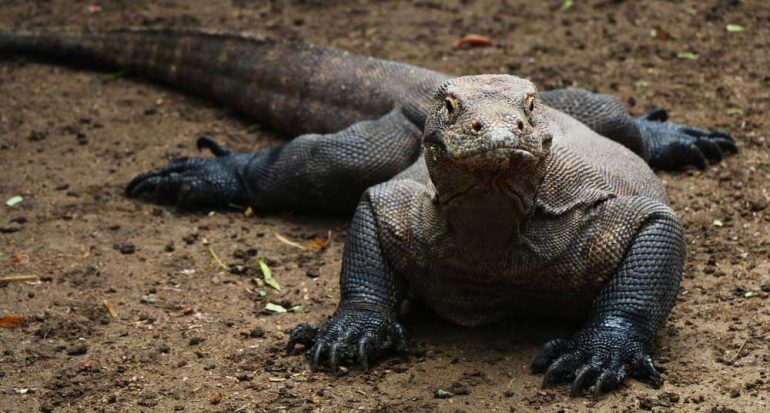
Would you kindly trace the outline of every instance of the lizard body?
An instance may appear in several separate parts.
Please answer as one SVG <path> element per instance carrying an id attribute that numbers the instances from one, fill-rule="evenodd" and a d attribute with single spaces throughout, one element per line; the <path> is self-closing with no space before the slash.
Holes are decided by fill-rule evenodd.
<path id="1" fill-rule="evenodd" d="M 686 254 L 682 227 L 651 167 L 673 169 L 689 165 L 702 166 L 737 148 L 727 134 L 665 122 L 665 112 L 658 110 L 633 120 L 616 98 L 575 90 L 539 92 L 531 82 L 510 75 L 451 76 L 421 68 L 297 42 L 284 42 L 240 34 L 182 30 L 122 30 L 111 32 L 0 32 L 0 52 L 45 54 L 67 59 L 86 58 L 111 66 L 122 67 L 221 101 L 284 133 L 304 134 L 285 144 L 255 153 L 236 153 L 207 138 L 198 139 L 198 148 L 209 148 L 217 157 L 176 160 L 159 171 L 140 174 L 127 186 L 127 195 L 187 208 L 247 204 L 262 210 L 317 210 L 337 212 L 355 211 L 345 245 L 340 285 L 341 299 L 336 313 L 319 328 L 303 324 L 294 329 L 288 345 L 303 344 L 310 348 L 312 366 L 357 361 L 364 366 L 392 349 L 403 349 L 406 344 L 398 310 L 408 297 L 419 300 L 445 318 L 466 326 L 490 322 L 514 314 L 534 313 L 584 319 L 586 324 L 573 338 L 548 341 L 533 362 L 533 370 L 545 373 L 544 384 L 571 380 L 574 394 L 592 386 L 596 394 L 619 386 L 628 374 L 650 381 L 660 380 L 650 356 L 656 333 L 674 304 Z"/>

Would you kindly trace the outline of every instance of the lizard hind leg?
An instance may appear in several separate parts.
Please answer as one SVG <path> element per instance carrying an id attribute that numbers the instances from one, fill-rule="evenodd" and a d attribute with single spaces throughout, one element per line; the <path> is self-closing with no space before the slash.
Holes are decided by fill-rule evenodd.
<path id="1" fill-rule="evenodd" d="M 688 165 L 693 165 L 701 169 L 706 167 L 707 161 L 718 162 L 723 158 L 723 153 L 737 153 L 737 148 L 731 136 L 724 132 L 665 122 L 668 118 L 667 112 L 662 109 L 654 109 L 635 120 L 642 138 L 646 142 L 649 153 L 649 164 L 653 167 L 668 170 L 679 169 Z"/>
<path id="2" fill-rule="evenodd" d="M 253 153 L 238 153 L 204 136 L 197 141 L 198 149 L 209 149 L 216 157 L 210 158 L 177 159 L 158 171 L 137 175 L 126 188 L 126 195 L 153 202 L 171 204 L 181 208 L 222 207 L 232 204 L 249 205 L 259 210 L 288 210 L 301 211 L 316 210 L 339 213 L 352 211 L 363 193 L 368 187 L 386 181 L 412 164 L 420 152 L 420 131 L 397 108 L 379 119 L 359 122 L 336 133 L 302 135 L 286 144 Z"/>

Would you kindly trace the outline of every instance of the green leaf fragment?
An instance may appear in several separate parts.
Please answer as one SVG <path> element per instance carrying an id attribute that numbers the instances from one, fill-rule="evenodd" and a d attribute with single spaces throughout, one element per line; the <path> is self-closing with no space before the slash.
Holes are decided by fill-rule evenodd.
<path id="1" fill-rule="evenodd" d="M 729 24 L 727 25 L 726 26 L 726 31 L 730 33 L 737 33 L 746 31 L 745 27 L 737 24 Z"/>
<path id="2" fill-rule="evenodd" d="M 229 271 L 229 267 L 222 261 L 211 246 L 209 246 L 209 250 L 211 255 L 217 264 L 222 268 L 227 271 Z"/>
<path id="3" fill-rule="evenodd" d="M 678 59 L 687 60 L 698 60 L 699 58 L 699 54 L 690 52 L 679 52 L 677 53 L 677 57 Z"/>
<path id="4" fill-rule="evenodd" d="M 298 306 L 294 306 L 289 309 L 290 312 L 300 313 L 304 313 L 304 307 L 301 305 L 296 305 Z"/>
<path id="5" fill-rule="evenodd" d="M 265 297 L 267 296 L 267 292 L 264 290 L 260 290 L 259 289 L 258 294 L 261 297 Z"/>
<path id="6" fill-rule="evenodd" d="M 730 108 L 726 111 L 728 115 L 741 116 L 745 113 L 744 112 L 742 109 L 738 108 Z"/>
<path id="7" fill-rule="evenodd" d="M 269 267 L 266 263 L 263 257 L 260 257 L 258 261 L 259 261 L 260 268 L 263 274 L 265 284 L 278 291 L 281 291 L 282 287 L 281 286 L 276 279 L 272 277 L 271 269 Z"/>
<path id="8" fill-rule="evenodd" d="M 572 0 L 564 0 L 561 5 L 559 9 L 560 12 L 563 12 L 568 10 L 574 5 L 574 1 Z"/>
<path id="9" fill-rule="evenodd" d="M 747 291 L 744 295 L 745 298 L 750 298 L 755 297 L 759 295 L 759 293 L 755 291 Z"/>
<path id="10" fill-rule="evenodd" d="M 127 70 L 122 70 L 117 72 L 109 73 L 103 76 L 103 79 L 109 81 L 113 81 L 119 79 L 123 77 L 128 73 Z"/>
<path id="11" fill-rule="evenodd" d="M 22 202 L 23 201 L 23 197 L 17 195 L 10 198 L 6 201 L 6 205 L 9 207 L 12 207 Z"/>
<path id="12" fill-rule="evenodd" d="M 277 304 L 271 303 L 267 303 L 265 307 L 265 310 L 276 313 L 285 313 L 288 311 L 282 306 Z"/>

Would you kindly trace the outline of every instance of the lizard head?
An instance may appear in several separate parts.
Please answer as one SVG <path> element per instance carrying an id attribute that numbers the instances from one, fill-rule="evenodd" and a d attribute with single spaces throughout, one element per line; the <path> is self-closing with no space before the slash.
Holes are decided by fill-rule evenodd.
<path id="1" fill-rule="evenodd" d="M 482 176 L 493 175 L 503 177 L 528 174 L 547 156 L 552 138 L 545 115 L 544 106 L 533 83 L 528 80 L 508 75 L 480 75 L 460 77 L 446 81 L 437 91 L 426 123 L 423 141 L 425 148 L 426 161 L 430 169 L 442 173 L 471 173 Z"/>

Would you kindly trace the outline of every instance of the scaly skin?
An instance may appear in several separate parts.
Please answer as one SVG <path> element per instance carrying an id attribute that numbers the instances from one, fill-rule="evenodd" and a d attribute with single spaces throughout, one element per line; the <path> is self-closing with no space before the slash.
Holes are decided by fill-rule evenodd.
<path id="1" fill-rule="evenodd" d="M 666 112 L 657 109 L 638 119 L 631 118 L 616 98 L 571 89 L 539 93 L 530 82 L 513 76 L 490 75 L 455 78 L 421 68 L 296 42 L 284 42 L 253 36 L 220 32 L 160 29 L 103 32 L 0 32 L 0 52 L 83 58 L 130 70 L 223 102 L 274 128 L 291 135 L 309 133 L 277 147 L 254 153 L 236 153 L 204 136 L 197 147 L 211 149 L 216 158 L 179 159 L 159 171 L 140 174 L 126 187 L 128 196 L 190 208 L 248 204 L 261 210 L 355 211 L 345 247 L 340 284 L 341 300 L 336 313 L 319 328 L 301 324 L 290 334 L 289 350 L 302 343 L 309 349 L 312 367 L 357 362 L 364 367 L 390 351 L 405 349 L 406 340 L 398 309 L 409 294 L 446 318 L 462 325 L 475 325 L 526 312 L 569 317 L 586 313 L 585 325 L 573 338 L 548 341 L 532 364 L 533 372 L 544 372 L 544 385 L 571 380 L 573 395 L 592 387 L 595 395 L 619 386 L 628 374 L 655 383 L 661 379 L 650 358 L 655 335 L 673 306 L 684 262 L 685 244 L 681 223 L 669 207 L 665 191 L 649 167 L 675 169 L 690 165 L 702 167 L 737 149 L 728 134 L 666 122 Z"/>

